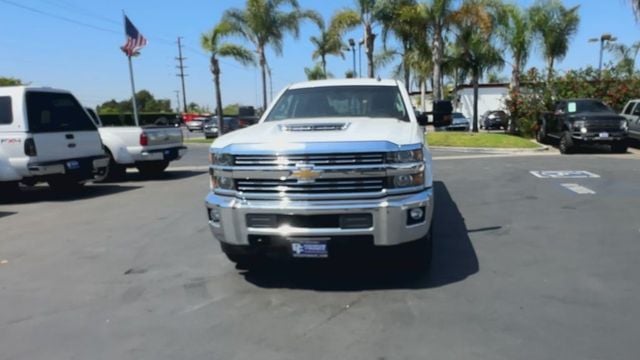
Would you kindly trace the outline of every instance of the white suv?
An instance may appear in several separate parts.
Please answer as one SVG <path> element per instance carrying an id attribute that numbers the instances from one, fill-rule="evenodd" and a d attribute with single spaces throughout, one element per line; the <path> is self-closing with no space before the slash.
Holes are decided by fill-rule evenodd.
<path id="1" fill-rule="evenodd" d="M 18 190 L 18 183 L 33 185 L 40 181 L 47 181 L 51 187 L 63 190 L 79 188 L 87 181 L 104 173 L 108 165 L 108 158 L 105 154 L 97 129 L 84 109 L 73 95 L 66 91 L 47 88 L 34 88 L 22 86 L 0 87 L 0 193 L 0 197 L 12 195 Z"/>

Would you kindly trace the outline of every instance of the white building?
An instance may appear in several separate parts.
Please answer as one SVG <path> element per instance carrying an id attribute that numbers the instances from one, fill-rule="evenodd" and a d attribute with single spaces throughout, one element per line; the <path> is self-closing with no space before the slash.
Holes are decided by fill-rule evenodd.
<path id="1" fill-rule="evenodd" d="M 506 106 L 505 101 L 508 96 L 509 88 L 509 84 L 479 84 L 478 101 L 478 118 L 487 111 L 494 110 L 506 110 Z M 473 85 L 461 85 L 454 91 L 455 95 L 453 104 L 455 112 L 461 112 L 466 118 L 473 119 Z"/>

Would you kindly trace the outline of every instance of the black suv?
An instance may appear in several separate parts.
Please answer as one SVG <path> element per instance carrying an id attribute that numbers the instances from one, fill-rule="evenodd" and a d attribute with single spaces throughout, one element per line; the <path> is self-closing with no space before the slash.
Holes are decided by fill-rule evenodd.
<path id="1" fill-rule="evenodd" d="M 538 129 L 535 138 L 541 143 L 547 143 L 552 139 L 558 141 L 560 153 L 567 154 L 572 152 L 581 144 L 603 144 L 610 145 L 612 152 L 623 153 L 627 151 L 628 144 L 627 140 L 628 134 L 627 122 L 625 118 L 619 115 L 601 101 L 596 99 L 569 99 L 556 101 L 553 112 L 543 114 L 542 118 L 538 120 Z"/>

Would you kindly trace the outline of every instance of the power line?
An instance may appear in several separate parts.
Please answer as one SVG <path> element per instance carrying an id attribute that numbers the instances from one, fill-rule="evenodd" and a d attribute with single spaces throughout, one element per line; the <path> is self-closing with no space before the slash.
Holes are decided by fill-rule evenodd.
<path id="1" fill-rule="evenodd" d="M 62 16 L 56 14 L 50 13 L 28 6 L 23 5 L 9 0 L 0 0 L 1 2 L 20 8 L 36 13 L 43 15 L 52 17 L 67 22 L 95 29 L 96 30 L 117 34 L 121 34 L 121 32 L 97 26 L 79 21 Z"/>
<path id="2" fill-rule="evenodd" d="M 117 25 L 121 25 L 123 22 L 115 20 L 93 12 L 81 7 L 67 3 L 63 2 L 58 2 L 50 0 L 38 0 L 56 7 L 63 8 L 69 11 L 79 13 L 77 14 L 87 15 L 106 22 Z"/>

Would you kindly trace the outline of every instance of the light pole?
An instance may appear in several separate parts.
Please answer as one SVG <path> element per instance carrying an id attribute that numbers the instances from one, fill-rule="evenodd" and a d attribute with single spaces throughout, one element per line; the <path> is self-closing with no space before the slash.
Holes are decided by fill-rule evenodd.
<path id="1" fill-rule="evenodd" d="M 592 42 L 600 42 L 599 61 L 598 72 L 598 76 L 601 77 L 603 58 L 603 53 L 605 42 L 614 42 L 618 39 L 617 38 L 608 33 L 605 33 L 600 36 L 600 38 L 592 38 L 587 41 Z"/>
<path id="2" fill-rule="evenodd" d="M 364 44 L 364 39 L 360 39 L 360 40 L 358 43 L 358 68 L 359 76 L 362 77 L 362 65 L 361 52 L 361 48 Z"/>
<path id="3" fill-rule="evenodd" d="M 356 71 L 356 60 L 355 45 L 355 41 L 353 38 L 349 38 L 348 41 L 349 44 L 352 50 L 353 56 L 353 68 L 354 78 L 357 77 L 358 77 L 358 73 Z"/>

